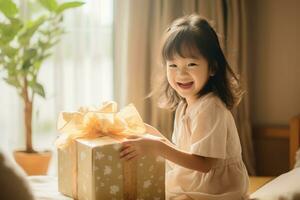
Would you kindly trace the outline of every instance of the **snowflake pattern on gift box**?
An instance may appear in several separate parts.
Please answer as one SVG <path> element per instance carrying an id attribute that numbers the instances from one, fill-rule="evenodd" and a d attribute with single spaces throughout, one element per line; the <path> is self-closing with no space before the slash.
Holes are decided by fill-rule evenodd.
<path id="1" fill-rule="evenodd" d="M 100 170 L 99 169 L 99 167 L 98 166 L 94 166 L 94 171 Z"/>
<path id="2" fill-rule="evenodd" d="M 92 153 L 94 153 L 93 160 L 94 158 L 93 166 L 95 174 L 95 185 L 97 188 L 96 193 L 97 191 L 97 197 L 105 196 L 105 199 L 122 199 L 123 183 L 124 176 L 123 175 L 122 164 L 119 160 L 119 153 L 120 143 L 112 146 L 111 145 L 98 148 Z M 161 181 L 157 180 L 164 177 L 159 177 L 163 174 L 160 172 L 158 173 L 162 165 L 161 161 L 165 161 L 162 159 L 149 156 L 149 157 L 144 156 L 137 162 L 137 174 L 139 178 L 138 181 L 139 199 L 144 200 L 148 199 L 152 199 L 162 200 L 164 190 L 162 185 L 165 184 Z"/>
<path id="3" fill-rule="evenodd" d="M 104 175 L 110 175 L 112 171 L 112 168 L 109 166 L 105 166 L 104 171 Z"/>
<path id="4" fill-rule="evenodd" d="M 120 191 L 119 186 L 115 185 L 112 185 L 110 188 L 110 194 L 116 195 L 119 191 L 119 189 Z"/>
<path id="5" fill-rule="evenodd" d="M 150 173 L 152 170 L 153 172 L 154 167 L 152 164 L 149 168 Z"/>
<path id="6" fill-rule="evenodd" d="M 83 192 L 86 193 L 87 191 L 86 185 L 84 183 L 83 188 Z"/>
<path id="7" fill-rule="evenodd" d="M 113 149 L 117 151 L 121 148 L 121 144 L 114 144 L 113 147 Z"/>
<path id="8" fill-rule="evenodd" d="M 96 160 L 100 160 L 104 157 L 106 156 L 101 152 L 96 152 Z"/>
<path id="9" fill-rule="evenodd" d="M 81 152 L 80 155 L 80 157 L 81 161 L 85 160 L 86 156 L 85 152 Z"/>
<path id="10" fill-rule="evenodd" d="M 156 162 L 164 162 L 164 158 L 163 158 L 160 156 L 159 156 L 156 158 Z"/>
<path id="11" fill-rule="evenodd" d="M 151 180 L 148 180 L 144 182 L 143 187 L 145 188 L 149 188 L 150 185 L 151 187 L 152 182 L 151 184 Z"/>

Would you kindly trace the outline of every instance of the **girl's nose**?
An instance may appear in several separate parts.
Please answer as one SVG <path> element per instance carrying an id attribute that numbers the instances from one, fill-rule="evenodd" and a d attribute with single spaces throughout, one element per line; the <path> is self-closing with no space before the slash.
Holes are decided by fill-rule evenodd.
<path id="1" fill-rule="evenodd" d="M 186 75 L 187 74 L 187 70 L 186 67 L 178 67 L 177 71 L 177 75 Z"/>

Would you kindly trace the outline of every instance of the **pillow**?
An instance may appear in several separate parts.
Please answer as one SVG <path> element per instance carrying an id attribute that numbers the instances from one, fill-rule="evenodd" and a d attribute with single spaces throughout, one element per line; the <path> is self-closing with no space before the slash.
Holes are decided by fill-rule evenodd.
<path id="1" fill-rule="evenodd" d="M 7 155 L 9 154 L 4 154 L 1 150 L 0 153 L 0 186 L 1 190 L 0 195 L 0 199 L 15 200 L 19 199 L 26 200 L 32 200 L 34 199 L 27 181 L 26 182 L 25 176 L 26 176 L 24 171 L 16 164 L 12 158 Z"/>
<path id="2" fill-rule="evenodd" d="M 281 175 L 268 183 L 250 195 L 250 199 L 253 200 L 300 200 L 300 168 L 296 168 L 286 173 Z"/>

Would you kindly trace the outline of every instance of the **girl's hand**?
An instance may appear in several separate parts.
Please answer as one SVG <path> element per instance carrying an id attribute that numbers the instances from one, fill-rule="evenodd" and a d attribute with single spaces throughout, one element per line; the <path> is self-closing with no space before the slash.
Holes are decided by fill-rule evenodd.
<path id="1" fill-rule="evenodd" d="M 122 142 L 122 146 L 120 152 L 120 158 L 125 160 L 127 161 L 140 157 L 144 155 L 158 155 L 159 153 L 159 146 L 161 138 L 153 136 L 129 136 L 126 141 Z"/>

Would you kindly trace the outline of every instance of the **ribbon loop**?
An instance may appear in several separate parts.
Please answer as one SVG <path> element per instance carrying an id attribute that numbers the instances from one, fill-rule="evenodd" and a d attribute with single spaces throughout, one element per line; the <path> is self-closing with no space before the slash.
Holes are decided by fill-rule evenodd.
<path id="1" fill-rule="evenodd" d="M 78 138 L 93 138 L 105 136 L 116 137 L 125 137 L 131 135 L 140 135 L 145 133 L 145 127 L 143 121 L 140 116 L 134 105 L 130 104 L 122 109 L 120 112 L 117 112 L 117 106 L 116 102 L 110 101 L 111 102 L 106 102 L 97 108 L 91 107 L 81 107 L 78 111 L 74 112 L 61 112 L 58 119 L 57 126 L 58 130 L 61 134 L 54 144 L 59 148 L 62 148 L 69 145 L 73 141 Z"/>

